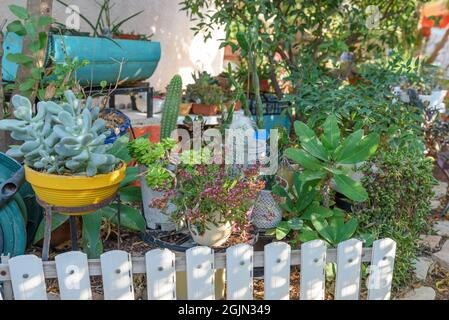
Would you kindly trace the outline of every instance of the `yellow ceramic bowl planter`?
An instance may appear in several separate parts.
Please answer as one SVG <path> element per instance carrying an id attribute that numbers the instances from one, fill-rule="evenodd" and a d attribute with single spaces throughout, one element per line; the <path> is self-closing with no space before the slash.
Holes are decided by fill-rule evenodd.
<path id="1" fill-rule="evenodd" d="M 74 175 L 70 176 L 50 174 L 36 171 L 25 165 L 25 175 L 26 179 L 31 185 L 37 196 L 43 201 L 50 205 L 57 207 L 67 207 L 72 208 L 88 206 L 100 203 L 112 197 L 117 191 L 121 182 L 125 177 L 126 171 L 126 164 L 123 162 L 120 168 L 110 173 L 104 174 L 99 174 L 92 177 Z M 84 215 L 93 211 L 80 213 L 74 215 Z"/>

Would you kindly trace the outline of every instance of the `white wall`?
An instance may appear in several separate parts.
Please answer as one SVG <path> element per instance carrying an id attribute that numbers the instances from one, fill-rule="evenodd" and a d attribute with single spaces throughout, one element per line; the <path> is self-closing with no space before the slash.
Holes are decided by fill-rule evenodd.
<path id="1" fill-rule="evenodd" d="M 152 40 L 161 42 L 162 51 L 161 60 L 155 73 L 150 79 L 152 86 L 159 90 L 163 90 L 173 75 L 179 73 L 183 77 L 184 83 L 191 82 L 191 73 L 196 70 L 204 70 L 216 75 L 221 72 L 223 63 L 223 50 L 219 50 L 219 39 L 225 35 L 219 31 L 205 44 L 201 35 L 195 36 L 190 29 L 192 25 L 185 12 L 179 11 L 179 0 L 115 0 L 116 4 L 112 11 L 113 17 L 124 18 L 140 10 L 146 10 L 121 28 L 126 32 L 134 31 L 137 33 L 154 34 Z M 91 21 L 96 21 L 99 10 L 95 0 L 65 0 L 66 3 L 79 6 L 81 13 Z M 7 6 L 11 4 L 26 6 L 26 0 L 0 0 L 0 22 L 5 18 L 14 19 L 9 12 Z M 54 1 L 53 8 L 53 16 L 60 22 L 65 23 L 68 16 L 65 12 L 65 7 Z M 88 24 L 81 20 L 81 31 L 90 31 Z"/>

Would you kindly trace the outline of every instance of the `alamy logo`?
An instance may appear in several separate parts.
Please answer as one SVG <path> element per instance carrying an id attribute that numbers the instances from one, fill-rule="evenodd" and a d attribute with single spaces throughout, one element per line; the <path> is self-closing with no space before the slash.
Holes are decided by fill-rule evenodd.
<path id="1" fill-rule="evenodd" d="M 382 14 L 381 14 L 378 6 L 374 5 L 369 5 L 365 10 L 365 15 L 366 13 L 367 17 L 365 24 L 367 28 L 371 30 L 374 29 L 379 29 L 380 25 L 380 19 L 382 18 Z"/>
<path id="2" fill-rule="evenodd" d="M 65 12 L 68 16 L 65 21 L 65 25 L 68 29 L 79 30 L 80 30 L 80 10 L 78 6 L 76 5 L 69 5 L 68 7 L 67 5 Z"/>

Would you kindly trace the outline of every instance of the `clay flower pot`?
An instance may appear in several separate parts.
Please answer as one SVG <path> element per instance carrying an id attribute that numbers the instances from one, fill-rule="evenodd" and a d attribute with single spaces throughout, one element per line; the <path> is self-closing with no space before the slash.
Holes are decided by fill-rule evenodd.
<path id="1" fill-rule="evenodd" d="M 213 223 L 212 221 L 206 223 L 206 229 L 201 235 L 195 226 L 189 223 L 188 226 L 190 232 L 193 239 L 197 244 L 210 247 L 220 247 L 228 240 L 232 233 L 232 225 L 229 221 L 221 223 Z M 220 220 L 218 212 L 216 215 L 216 221 Z"/>
<path id="2" fill-rule="evenodd" d="M 213 105 L 199 104 L 193 103 L 192 106 L 192 113 L 193 113 L 197 115 L 208 116 L 216 115 L 219 111 L 220 110 L 218 106 L 217 105 Z"/>
<path id="3" fill-rule="evenodd" d="M 181 103 L 179 109 L 179 115 L 182 116 L 187 116 L 192 108 L 192 103 Z"/>

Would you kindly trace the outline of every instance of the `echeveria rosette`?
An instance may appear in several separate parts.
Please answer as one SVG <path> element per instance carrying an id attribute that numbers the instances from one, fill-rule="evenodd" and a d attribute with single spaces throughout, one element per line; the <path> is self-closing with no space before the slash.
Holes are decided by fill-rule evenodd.
<path id="1" fill-rule="evenodd" d="M 119 161 L 112 155 L 106 154 L 110 146 L 104 144 L 105 139 L 109 135 L 109 131 L 105 128 L 105 121 L 98 118 L 100 109 L 92 106 L 90 96 L 87 100 L 85 105 L 70 91 L 65 91 L 66 103 L 57 104 L 51 101 L 42 101 L 36 105 L 37 113 L 33 117 L 32 104 L 28 99 L 17 95 L 12 98 L 11 102 L 15 109 L 14 113 L 15 119 L 8 119 L 0 121 L 0 130 L 11 131 L 11 135 L 15 140 L 24 141 L 22 145 L 12 146 L 7 154 L 16 158 L 24 158 L 27 166 L 51 174 L 84 174 L 88 176 L 93 176 L 99 173 L 107 173 L 113 171 Z"/>

